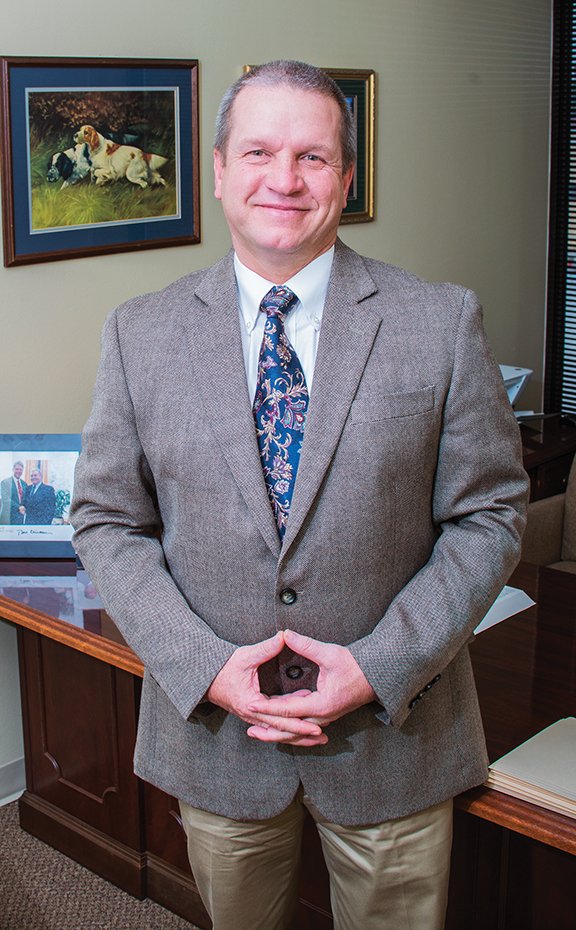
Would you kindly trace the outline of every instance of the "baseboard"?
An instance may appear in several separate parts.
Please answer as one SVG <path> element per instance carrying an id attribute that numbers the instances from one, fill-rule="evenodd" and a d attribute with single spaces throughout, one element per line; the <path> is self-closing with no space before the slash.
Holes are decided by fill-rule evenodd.
<path id="1" fill-rule="evenodd" d="M 25 767 L 24 758 L 22 757 L 4 765 L 0 766 L 0 806 L 10 802 L 20 796 L 25 789 Z"/>
<path id="2" fill-rule="evenodd" d="M 177 914 L 203 930 L 210 930 L 212 925 L 209 917 L 203 905 L 195 883 L 190 873 L 185 873 L 151 853 L 147 853 L 147 896 L 151 899 Z"/>
<path id="3" fill-rule="evenodd" d="M 41 798 L 25 792 L 19 800 L 19 812 L 20 826 L 25 830 L 130 894 L 140 899 L 145 898 L 145 856 L 96 829 Z"/>

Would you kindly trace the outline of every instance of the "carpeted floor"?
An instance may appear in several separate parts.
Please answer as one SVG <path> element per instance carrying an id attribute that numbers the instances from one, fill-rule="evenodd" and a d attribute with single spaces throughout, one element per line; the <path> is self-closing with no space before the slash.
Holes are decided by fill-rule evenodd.
<path id="1" fill-rule="evenodd" d="M 19 828 L 17 802 L 0 807 L 0 930 L 196 930 L 193 925 L 149 900 L 138 901 Z"/>

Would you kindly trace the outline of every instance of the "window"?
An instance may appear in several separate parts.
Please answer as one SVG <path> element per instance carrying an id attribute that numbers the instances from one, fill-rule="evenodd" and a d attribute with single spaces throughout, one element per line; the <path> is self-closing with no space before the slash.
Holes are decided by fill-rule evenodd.
<path id="1" fill-rule="evenodd" d="M 576 0 L 554 0 L 551 174 L 550 209 L 550 233 L 545 392 L 545 410 L 552 412 L 559 411 L 576 414 L 576 48 Z"/>

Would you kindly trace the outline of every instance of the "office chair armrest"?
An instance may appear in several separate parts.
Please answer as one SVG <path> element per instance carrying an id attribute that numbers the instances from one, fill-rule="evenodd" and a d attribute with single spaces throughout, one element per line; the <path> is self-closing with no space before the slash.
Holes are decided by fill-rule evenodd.
<path id="1" fill-rule="evenodd" d="M 562 539 L 564 516 L 565 494 L 560 494 L 530 503 L 528 509 L 528 518 L 522 546 L 522 560 L 539 565 L 547 565 L 561 560 Z"/>

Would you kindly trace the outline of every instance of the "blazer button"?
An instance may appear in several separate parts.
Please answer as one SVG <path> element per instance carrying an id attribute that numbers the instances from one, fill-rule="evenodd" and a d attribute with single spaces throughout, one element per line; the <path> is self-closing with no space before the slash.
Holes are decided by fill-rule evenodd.
<path id="1" fill-rule="evenodd" d="M 297 599 L 297 594 L 292 588 L 286 588 L 281 591 L 279 596 L 282 603 L 286 605 L 290 605 L 294 603 Z"/>
<path id="2" fill-rule="evenodd" d="M 299 666 L 295 665 L 291 665 L 286 668 L 286 673 L 287 677 L 293 680 L 299 679 L 303 674 L 303 669 Z"/>

